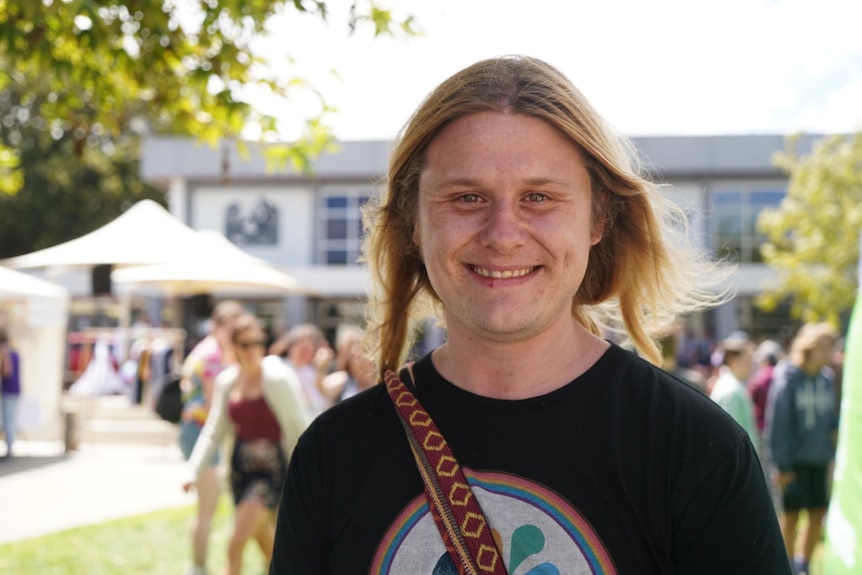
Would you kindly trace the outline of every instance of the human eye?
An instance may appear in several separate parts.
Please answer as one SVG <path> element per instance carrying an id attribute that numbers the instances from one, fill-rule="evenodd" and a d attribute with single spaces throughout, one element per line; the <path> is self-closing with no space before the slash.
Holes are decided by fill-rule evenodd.
<path id="1" fill-rule="evenodd" d="M 461 203 L 474 204 L 480 202 L 480 196 L 475 193 L 464 193 L 459 196 L 458 199 Z"/>
<path id="2" fill-rule="evenodd" d="M 531 192 L 526 195 L 527 202 L 536 203 L 542 203 L 547 202 L 549 198 L 547 194 L 540 192 Z"/>

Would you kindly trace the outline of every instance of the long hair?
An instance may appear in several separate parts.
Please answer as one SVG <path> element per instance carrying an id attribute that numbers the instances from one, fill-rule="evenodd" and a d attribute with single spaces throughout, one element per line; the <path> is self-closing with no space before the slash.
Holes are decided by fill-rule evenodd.
<path id="1" fill-rule="evenodd" d="M 523 56 L 506 56 L 477 62 L 444 81 L 425 99 L 401 131 L 391 155 L 385 189 L 367 205 L 364 213 L 366 233 L 364 256 L 374 281 L 368 309 L 369 342 L 381 371 L 398 367 L 406 356 L 419 323 L 432 315 L 441 316 L 441 307 L 412 238 L 418 211 L 419 180 L 428 146 L 446 125 L 459 118 L 483 111 L 527 115 L 545 121 L 578 146 L 584 158 L 592 189 L 592 224 L 603 224 L 603 238 L 591 249 L 586 275 L 571 304 L 574 317 L 591 331 L 616 330 L 628 336 L 641 354 L 655 363 L 660 363 L 660 353 L 651 330 L 686 312 L 713 306 L 727 298 L 719 287 L 727 275 L 688 242 L 689 227 L 684 213 L 663 195 L 659 186 L 638 175 L 634 167 L 636 156 L 630 142 L 614 134 L 580 92 L 558 70 L 543 61 Z"/>
<path id="2" fill-rule="evenodd" d="M 825 343 L 831 347 L 833 347 L 839 336 L 837 331 L 829 322 L 811 322 L 803 325 L 799 330 L 793 340 L 790 347 L 790 356 L 792 363 L 799 367 L 804 366 L 808 361 L 812 353 L 821 343 Z"/>

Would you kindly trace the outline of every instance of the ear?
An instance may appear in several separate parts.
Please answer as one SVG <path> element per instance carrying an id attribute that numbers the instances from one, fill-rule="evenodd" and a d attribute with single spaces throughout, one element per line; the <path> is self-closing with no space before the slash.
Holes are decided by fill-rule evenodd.
<path id="1" fill-rule="evenodd" d="M 418 221 L 415 221 L 413 227 L 412 240 L 416 247 L 417 251 L 421 258 L 421 253 L 420 234 L 418 225 Z"/>
<path id="2" fill-rule="evenodd" d="M 591 246 L 594 246 L 600 242 L 603 237 L 605 228 L 605 220 L 603 217 L 593 222 L 591 226 Z"/>
<path id="3" fill-rule="evenodd" d="M 600 242 L 604 235 L 608 222 L 609 207 L 608 209 L 609 200 L 607 195 L 607 191 L 594 192 L 592 200 L 593 203 L 591 217 L 591 246 L 594 246 Z"/>

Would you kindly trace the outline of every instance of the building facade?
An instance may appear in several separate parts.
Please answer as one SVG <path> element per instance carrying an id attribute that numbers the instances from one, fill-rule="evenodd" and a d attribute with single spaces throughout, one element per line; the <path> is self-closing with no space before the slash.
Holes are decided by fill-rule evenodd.
<path id="1" fill-rule="evenodd" d="M 272 317 L 282 327 L 308 320 L 331 332 L 338 323 L 360 319 L 369 277 L 358 260 L 362 243 L 361 208 L 366 199 L 378 190 L 385 174 L 391 142 L 378 141 L 345 142 L 315 161 L 309 176 L 271 166 L 260 146 L 225 143 L 212 147 L 184 139 L 156 137 L 144 140 L 140 173 L 145 180 L 167 189 L 170 212 L 194 228 L 218 230 L 243 250 L 279 266 L 318 293 L 320 297 L 295 297 L 259 302 L 261 313 Z M 760 257 L 759 247 L 764 238 L 756 230 L 757 216 L 764 207 L 777 206 L 787 191 L 788 177 L 773 165 L 772 155 L 785 149 L 785 137 L 778 135 L 750 135 L 742 136 L 687 136 L 641 137 L 632 139 L 645 169 L 657 180 L 668 184 L 669 195 L 686 210 L 699 240 L 716 254 L 739 264 L 731 279 L 737 297 L 717 309 L 689 319 L 690 329 L 701 337 L 721 338 L 739 328 L 756 337 L 778 337 L 796 326 L 783 309 L 767 314 L 755 307 L 754 299 L 774 277 Z M 798 151 L 808 151 L 817 136 L 806 136 L 796 146 Z"/>

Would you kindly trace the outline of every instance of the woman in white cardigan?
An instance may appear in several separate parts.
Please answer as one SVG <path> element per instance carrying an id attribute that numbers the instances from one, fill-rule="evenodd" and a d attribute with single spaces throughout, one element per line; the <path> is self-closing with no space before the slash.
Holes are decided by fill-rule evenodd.
<path id="1" fill-rule="evenodd" d="M 231 338 L 238 363 L 222 371 L 216 379 L 213 401 L 206 423 L 189 460 L 192 478 L 184 484 L 184 489 L 190 490 L 212 455 L 229 436 L 234 440 L 230 464 L 230 482 L 235 504 L 235 524 L 228 550 L 227 575 L 237 575 L 241 572 L 242 556 L 246 543 L 253 538 L 259 545 L 268 563 L 272 554 L 275 525 L 275 517 L 287 463 L 299 436 L 311 420 L 310 411 L 295 373 L 276 356 L 264 356 L 265 338 L 261 323 L 255 316 L 245 313 L 236 320 Z"/>

